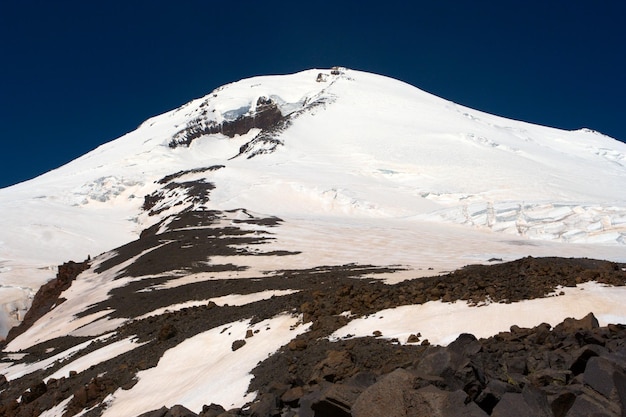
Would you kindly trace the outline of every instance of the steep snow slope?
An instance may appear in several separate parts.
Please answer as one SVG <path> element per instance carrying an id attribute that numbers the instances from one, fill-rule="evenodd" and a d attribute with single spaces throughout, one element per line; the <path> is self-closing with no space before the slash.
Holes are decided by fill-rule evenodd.
<path id="1" fill-rule="evenodd" d="M 623 260 L 626 226 L 626 145 L 591 130 L 568 132 L 500 118 L 456 105 L 392 79 L 344 69 L 331 71 L 310 70 L 292 75 L 257 77 L 230 84 L 172 111 L 144 122 L 138 129 L 58 169 L 33 180 L 0 191 L 0 293 L 4 310 L 0 324 L 2 333 L 21 319 L 31 296 L 44 281 L 54 276 L 54 266 L 68 259 L 82 260 L 132 240 L 144 229 L 189 205 L 221 210 L 242 208 L 283 218 L 285 225 L 277 233 L 280 240 L 303 253 L 288 260 L 294 268 L 351 262 L 405 265 L 413 276 L 456 268 L 470 262 L 485 261 L 492 257 L 510 259 L 527 255 L 585 256 Z M 185 175 L 185 181 L 208 179 L 214 186 L 210 199 L 172 206 L 189 195 L 175 189 L 159 202 L 164 210 L 151 216 L 142 207 L 146 197 L 163 188 L 155 181 L 177 172 L 223 165 L 212 172 L 200 171 Z M 330 237 L 331 243 L 316 243 L 321 234 Z M 365 241 L 377 243 L 366 246 L 357 244 Z M 279 111 L 282 119 L 271 118 Z M 260 269 L 273 267 L 259 264 Z"/>

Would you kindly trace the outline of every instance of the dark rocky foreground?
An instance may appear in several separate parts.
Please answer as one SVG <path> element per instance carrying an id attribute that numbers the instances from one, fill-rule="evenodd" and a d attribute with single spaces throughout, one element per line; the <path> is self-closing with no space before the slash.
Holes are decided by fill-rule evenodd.
<path id="1" fill-rule="evenodd" d="M 451 416 L 479 417 L 484 416 L 550 417 L 579 416 L 624 416 L 626 411 L 626 326 L 618 325 L 599 327 L 596 318 L 591 314 L 580 320 L 568 319 L 552 329 L 546 323 L 530 329 L 516 327 L 490 338 L 478 340 L 470 334 L 463 334 L 447 347 L 431 346 L 402 346 L 370 337 L 334 343 L 315 341 L 312 345 L 299 341 L 290 343 L 282 352 L 263 363 L 254 371 L 259 379 L 252 382 L 259 394 L 256 400 L 240 409 L 226 410 L 215 404 L 207 405 L 199 415 L 203 417 L 228 416 L 299 416 L 303 417 L 324 416 L 350 417 Z M 145 413 L 141 417 L 198 416 L 181 405 Z"/>
<path id="2" fill-rule="evenodd" d="M 508 302 L 543 297 L 560 286 L 571 286 L 591 280 L 611 285 L 626 285 L 624 265 L 587 259 L 525 258 L 517 261 L 487 266 L 470 266 L 444 276 L 425 278 L 389 285 L 376 280 L 360 278 L 364 274 L 376 272 L 377 268 L 352 265 L 293 271 L 284 271 L 256 280 L 217 280 L 195 285 L 192 292 L 203 298 L 232 293 L 250 293 L 266 288 L 292 288 L 300 292 L 241 306 L 201 306 L 128 323 L 118 329 L 119 338 L 136 335 L 148 344 L 77 374 L 44 384 L 42 380 L 62 365 L 56 364 L 46 371 L 38 371 L 7 383 L 0 380 L 0 416 L 34 416 L 73 395 L 65 415 L 73 415 L 86 408 L 94 407 L 85 415 L 96 416 L 102 412 L 100 401 L 119 388 L 132 388 L 138 370 L 154 367 L 164 352 L 189 337 L 222 324 L 249 317 L 259 320 L 287 311 L 302 315 L 311 328 L 257 366 L 249 389 L 258 393 L 257 400 L 240 409 L 226 411 L 218 405 L 207 405 L 200 415 L 279 416 L 486 416 L 585 416 L 592 415 L 623 416 L 626 402 L 626 327 L 616 325 L 600 328 L 592 315 L 580 321 L 568 320 L 552 329 L 547 324 L 531 329 L 514 328 L 491 338 L 478 341 L 472 335 L 463 335 L 448 347 L 431 346 L 416 334 L 411 343 L 403 344 L 375 336 L 331 342 L 325 337 L 349 321 L 341 312 L 350 311 L 356 316 L 370 314 L 385 308 L 437 300 L 451 301 L 461 299 L 477 305 L 483 302 Z M 146 294 L 130 286 L 105 303 L 116 315 L 135 316 L 165 302 L 160 298 L 138 300 Z M 41 360 L 51 346 L 62 349 L 82 341 L 67 336 L 30 348 L 24 361 Z M 166 409 L 155 403 L 154 416 L 196 415 L 178 407 Z M 54 298 L 55 293 L 48 288 L 67 285 L 67 277 L 62 273 L 57 284 L 52 283 L 40 292 Z M 176 289 L 162 294 L 168 302 L 178 301 Z M 51 301 L 37 300 L 39 306 Z"/>

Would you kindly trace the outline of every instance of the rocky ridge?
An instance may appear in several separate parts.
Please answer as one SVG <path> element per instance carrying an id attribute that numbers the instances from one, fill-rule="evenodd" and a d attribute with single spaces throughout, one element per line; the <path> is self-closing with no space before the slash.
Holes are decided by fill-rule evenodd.
<path id="1" fill-rule="evenodd" d="M 280 355 L 266 362 L 278 361 L 289 365 L 292 372 L 285 378 L 270 377 L 271 382 L 258 385 L 258 398 L 242 408 L 227 410 L 216 404 L 206 405 L 198 415 L 180 406 L 157 409 L 140 417 L 295 416 L 339 416 L 344 417 L 465 416 L 470 417 L 497 416 L 561 417 L 570 416 L 622 416 L 626 406 L 626 325 L 599 326 L 592 313 L 580 320 L 568 319 L 553 328 L 546 324 L 529 329 L 516 326 L 491 338 L 478 340 L 472 334 L 463 334 L 447 347 L 422 345 L 408 346 L 382 342 L 374 337 L 331 344 L 317 340 L 312 350 L 326 353 L 313 360 L 307 359 L 304 367 L 298 358 L 307 355 L 308 346 L 297 343 L 288 345 Z M 263 363 L 254 373 L 269 372 L 268 363 Z M 382 359 L 383 365 L 372 360 L 376 356 Z"/>
<path id="2" fill-rule="evenodd" d="M 230 159 L 245 155 L 248 159 L 258 155 L 273 152 L 278 146 L 283 145 L 283 141 L 278 138 L 279 134 L 286 130 L 295 118 L 320 106 L 324 106 L 332 101 L 332 96 L 328 97 L 324 94 L 326 89 L 322 89 L 318 94 L 299 103 L 277 103 L 275 98 L 262 96 L 258 97 L 255 102 L 246 107 L 231 110 L 222 115 L 224 119 L 219 121 L 215 120 L 215 109 L 211 109 L 211 101 L 219 97 L 220 91 L 225 87 L 221 87 L 210 94 L 198 107 L 199 114 L 187 122 L 185 127 L 174 134 L 168 144 L 169 148 L 187 147 L 196 139 L 208 135 L 221 134 L 229 138 L 248 133 L 251 129 L 258 129 L 258 133 L 249 141 L 240 147 L 239 153 Z M 345 74 L 345 68 L 333 67 L 329 74 L 319 73 L 316 79 L 317 83 L 327 83 L 331 85 L 340 77 L 350 79 Z"/>
<path id="3" fill-rule="evenodd" d="M 616 325 L 600 328 L 592 315 L 580 321 L 568 320 L 552 329 L 545 324 L 529 329 L 514 328 L 484 341 L 465 334 L 447 347 L 431 346 L 417 334 L 409 341 L 389 340 L 376 336 L 331 342 L 326 337 L 349 320 L 340 312 L 351 311 L 356 315 L 365 315 L 393 306 L 439 300 L 464 299 L 476 304 L 482 301 L 504 302 L 544 296 L 561 286 L 571 286 L 591 280 L 613 285 L 626 285 L 624 265 L 587 259 L 525 258 L 517 261 L 488 266 L 470 266 L 443 276 L 408 281 L 391 285 L 358 277 L 375 269 L 352 266 L 304 271 L 286 271 L 258 285 L 263 286 L 300 288 L 300 292 L 239 307 L 209 305 L 192 308 L 131 322 L 118 329 L 118 339 L 135 334 L 149 344 L 67 378 L 42 380 L 62 364 L 2 384 L 0 416 L 32 416 L 69 398 L 65 415 L 73 415 L 83 409 L 93 407 L 86 415 L 100 415 L 105 397 L 120 387 L 130 388 L 136 383 L 135 372 L 154 366 L 164 351 L 203 330 L 242 317 L 255 317 L 256 321 L 286 311 L 302 315 L 304 321 L 311 323 L 310 329 L 257 366 L 249 390 L 258 393 L 256 400 L 244 407 L 228 411 L 209 403 L 201 415 L 307 416 L 338 415 L 370 416 L 378 406 L 385 408 L 384 398 L 403 398 L 392 415 L 502 415 L 521 406 L 542 410 L 538 415 L 570 416 L 585 415 L 590 410 L 601 410 L 608 415 L 620 415 L 622 402 L 626 327 Z M 63 338 L 29 348 L 24 360 L 45 357 L 47 349 L 79 342 L 74 338 Z M 205 289 L 218 294 L 243 291 L 250 281 L 213 282 Z M 153 415 L 182 415 L 179 408 L 161 409 Z M 136 288 L 125 288 L 118 296 L 136 294 Z M 254 334 L 241 335 L 239 348 Z M 38 298 L 50 293 L 44 290 Z M 87 351 L 98 349 L 98 343 Z"/>

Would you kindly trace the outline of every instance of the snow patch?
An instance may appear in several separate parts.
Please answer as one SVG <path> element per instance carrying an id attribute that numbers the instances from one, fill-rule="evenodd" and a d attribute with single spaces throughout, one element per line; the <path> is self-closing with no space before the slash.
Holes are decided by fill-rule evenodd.
<path id="1" fill-rule="evenodd" d="M 395 339 L 404 344 L 411 334 L 421 333 L 422 340 L 427 339 L 431 344 L 446 345 L 452 342 L 462 333 L 470 333 L 479 338 L 486 338 L 509 329 L 513 325 L 531 328 L 545 322 L 553 326 L 570 317 L 580 319 L 592 311 L 602 327 L 608 324 L 626 324 L 626 309 L 623 302 L 626 297 L 626 287 L 609 287 L 593 282 L 589 282 L 573 288 L 561 288 L 564 294 L 513 303 L 490 303 L 476 307 L 462 301 L 447 303 L 433 301 L 418 305 L 408 305 L 380 311 L 369 316 L 355 319 L 332 334 L 330 340 L 370 336 L 377 330 L 382 331 L 382 338 Z"/>
<path id="2" fill-rule="evenodd" d="M 250 320 L 229 323 L 210 330 L 188 339 L 164 353 L 156 367 L 138 372 L 138 383 L 129 390 L 118 389 L 108 402 L 109 406 L 103 413 L 103 417 L 132 417 L 163 406 L 171 407 L 176 404 L 180 404 L 197 413 L 203 410 L 201 406 L 212 403 L 221 404 L 226 408 L 241 407 L 244 403 L 253 399 L 255 394 L 245 394 L 252 379 L 251 371 L 256 365 L 294 338 L 308 329 L 308 325 L 301 325 L 301 317 L 284 314 L 252 325 Z M 231 346 L 234 341 L 244 339 L 247 330 L 253 330 L 254 336 L 247 339 L 244 346 L 234 351 Z"/>
<path id="3" fill-rule="evenodd" d="M 89 353 L 77 359 L 72 361 L 44 379 L 45 384 L 51 379 L 59 379 L 63 377 L 69 377 L 70 370 L 79 373 L 93 366 L 130 351 L 144 344 L 145 343 L 137 343 L 132 336 L 131 337 L 115 342 L 111 343 L 99 349 Z"/>
<path id="4" fill-rule="evenodd" d="M 58 361 L 62 361 L 70 359 L 74 355 L 88 346 L 93 342 L 103 341 L 112 336 L 114 333 L 109 333 L 74 346 L 68 349 L 46 359 L 34 362 L 13 364 L 6 368 L 0 371 L 9 381 L 39 370 L 46 369 L 54 365 Z"/>
<path id="5" fill-rule="evenodd" d="M 232 306 L 239 306 L 259 301 L 291 294 L 298 292 L 297 290 L 268 290 L 260 292 L 247 294 L 233 294 L 202 300 L 195 300 L 171 305 L 154 310 L 141 316 L 135 318 L 135 320 L 139 320 L 166 313 L 178 311 L 187 308 L 207 305 L 208 303 L 212 302 L 219 306 L 223 306 L 227 305 Z"/>

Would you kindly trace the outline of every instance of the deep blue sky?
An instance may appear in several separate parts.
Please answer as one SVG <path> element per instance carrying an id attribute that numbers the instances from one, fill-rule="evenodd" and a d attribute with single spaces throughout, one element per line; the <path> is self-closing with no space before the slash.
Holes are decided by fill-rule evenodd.
<path id="1" fill-rule="evenodd" d="M 623 0 L 583 1 L 574 0 L 373 2 L 293 1 L 99 1 L 1 0 L 0 5 L 0 138 L 1 142 L 0 187 L 23 181 L 59 166 L 131 130 L 147 118 L 179 106 L 226 83 L 256 75 L 289 73 L 309 68 L 339 65 L 395 77 L 439 96 L 470 107 L 508 117 L 566 129 L 591 128 L 626 142 L 626 4 Z"/>

